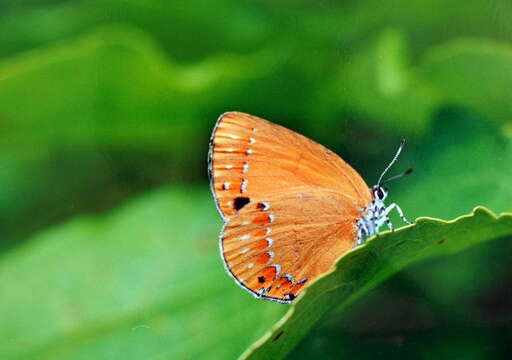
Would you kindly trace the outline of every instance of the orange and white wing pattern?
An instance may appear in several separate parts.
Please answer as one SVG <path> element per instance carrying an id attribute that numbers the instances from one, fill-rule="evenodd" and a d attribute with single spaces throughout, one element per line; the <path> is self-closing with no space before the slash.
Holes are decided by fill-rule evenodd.
<path id="1" fill-rule="evenodd" d="M 340 204 L 347 200 L 335 192 L 328 190 L 303 186 L 270 193 L 265 197 L 265 201 L 252 200 L 227 222 L 221 236 L 221 252 L 227 268 L 239 285 L 252 292 L 255 296 L 283 302 L 291 302 L 308 282 L 331 269 L 337 258 L 354 247 L 357 230 L 355 224 L 359 212 L 354 206 L 340 211 Z"/>
<path id="2" fill-rule="evenodd" d="M 221 236 L 221 251 L 227 269 L 240 285 L 258 297 L 284 302 L 291 302 L 306 284 L 331 268 L 337 258 L 354 246 L 357 238 L 357 230 L 355 224 L 361 215 L 361 211 L 371 202 L 372 196 L 366 184 L 356 171 L 330 150 L 288 129 L 251 115 L 230 111 L 220 116 L 213 133 L 210 146 L 209 163 L 211 186 L 219 211 L 226 223 Z"/>

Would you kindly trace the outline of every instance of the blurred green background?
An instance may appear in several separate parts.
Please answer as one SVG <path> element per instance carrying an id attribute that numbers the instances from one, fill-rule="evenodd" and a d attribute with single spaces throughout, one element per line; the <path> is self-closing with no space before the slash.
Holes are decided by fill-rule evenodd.
<path id="1" fill-rule="evenodd" d="M 218 251 L 219 218 L 207 187 L 206 160 L 209 136 L 218 114 L 230 110 L 244 111 L 280 123 L 333 149 L 357 169 L 371 186 L 403 137 L 409 141 L 394 172 L 415 166 L 416 173 L 391 185 L 390 201 L 397 201 L 410 219 L 426 216 L 450 219 L 470 212 L 478 204 L 497 212 L 512 211 L 512 2 L 504 0 L 319 1 L 276 1 L 30 0 L 0 2 L 0 295 L 0 359 L 162 359 L 235 358 L 286 312 L 287 306 L 252 299 L 225 274 Z M 408 358 L 501 359 L 512 350 L 512 239 L 508 238 L 414 267 L 400 273 L 345 312 L 332 313 L 289 355 L 294 358 Z"/>

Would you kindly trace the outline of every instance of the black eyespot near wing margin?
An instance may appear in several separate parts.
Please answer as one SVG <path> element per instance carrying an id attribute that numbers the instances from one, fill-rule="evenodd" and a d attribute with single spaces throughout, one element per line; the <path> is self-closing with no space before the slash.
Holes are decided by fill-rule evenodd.
<path id="1" fill-rule="evenodd" d="M 235 210 L 239 211 L 241 209 L 250 202 L 250 199 L 246 197 L 238 197 L 234 199 L 234 206 Z"/>

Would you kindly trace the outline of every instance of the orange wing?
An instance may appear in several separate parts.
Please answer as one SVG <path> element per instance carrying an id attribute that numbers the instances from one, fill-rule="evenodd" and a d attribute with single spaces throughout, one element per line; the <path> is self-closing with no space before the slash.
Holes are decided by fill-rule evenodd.
<path id="1" fill-rule="evenodd" d="M 356 171 L 330 150 L 288 129 L 251 115 L 231 111 L 220 116 L 213 133 L 210 147 L 209 164 L 211 186 L 219 211 L 226 222 L 221 238 L 221 248 L 226 267 L 240 285 L 259 297 L 284 302 L 292 301 L 305 284 L 330 269 L 339 257 L 354 246 L 356 239 L 355 223 L 361 215 L 361 210 L 371 202 L 371 194 L 366 184 Z"/>

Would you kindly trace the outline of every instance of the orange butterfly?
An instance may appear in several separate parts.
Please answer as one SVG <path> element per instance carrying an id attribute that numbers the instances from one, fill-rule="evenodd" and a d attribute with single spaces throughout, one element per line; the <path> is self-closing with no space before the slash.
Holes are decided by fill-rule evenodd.
<path id="1" fill-rule="evenodd" d="M 218 209 L 225 223 L 220 236 L 220 248 L 226 269 L 239 285 L 257 297 L 287 303 L 294 300 L 306 284 L 332 268 L 337 259 L 351 249 L 364 243 L 365 239 L 377 233 L 384 222 L 393 230 L 387 214 L 395 208 L 404 222 L 408 223 L 398 205 L 392 204 L 386 207 L 383 202 L 389 190 L 381 185 L 386 182 L 410 173 L 412 169 L 382 182 L 383 176 L 396 160 L 403 146 L 403 140 L 393 159 L 380 176 L 378 183 L 370 189 L 356 171 L 334 153 L 321 145 L 288 129 L 257 117 L 239 112 L 229 112 L 221 115 L 216 124 L 211 139 L 209 157 L 209 172 L 211 189 Z"/>

